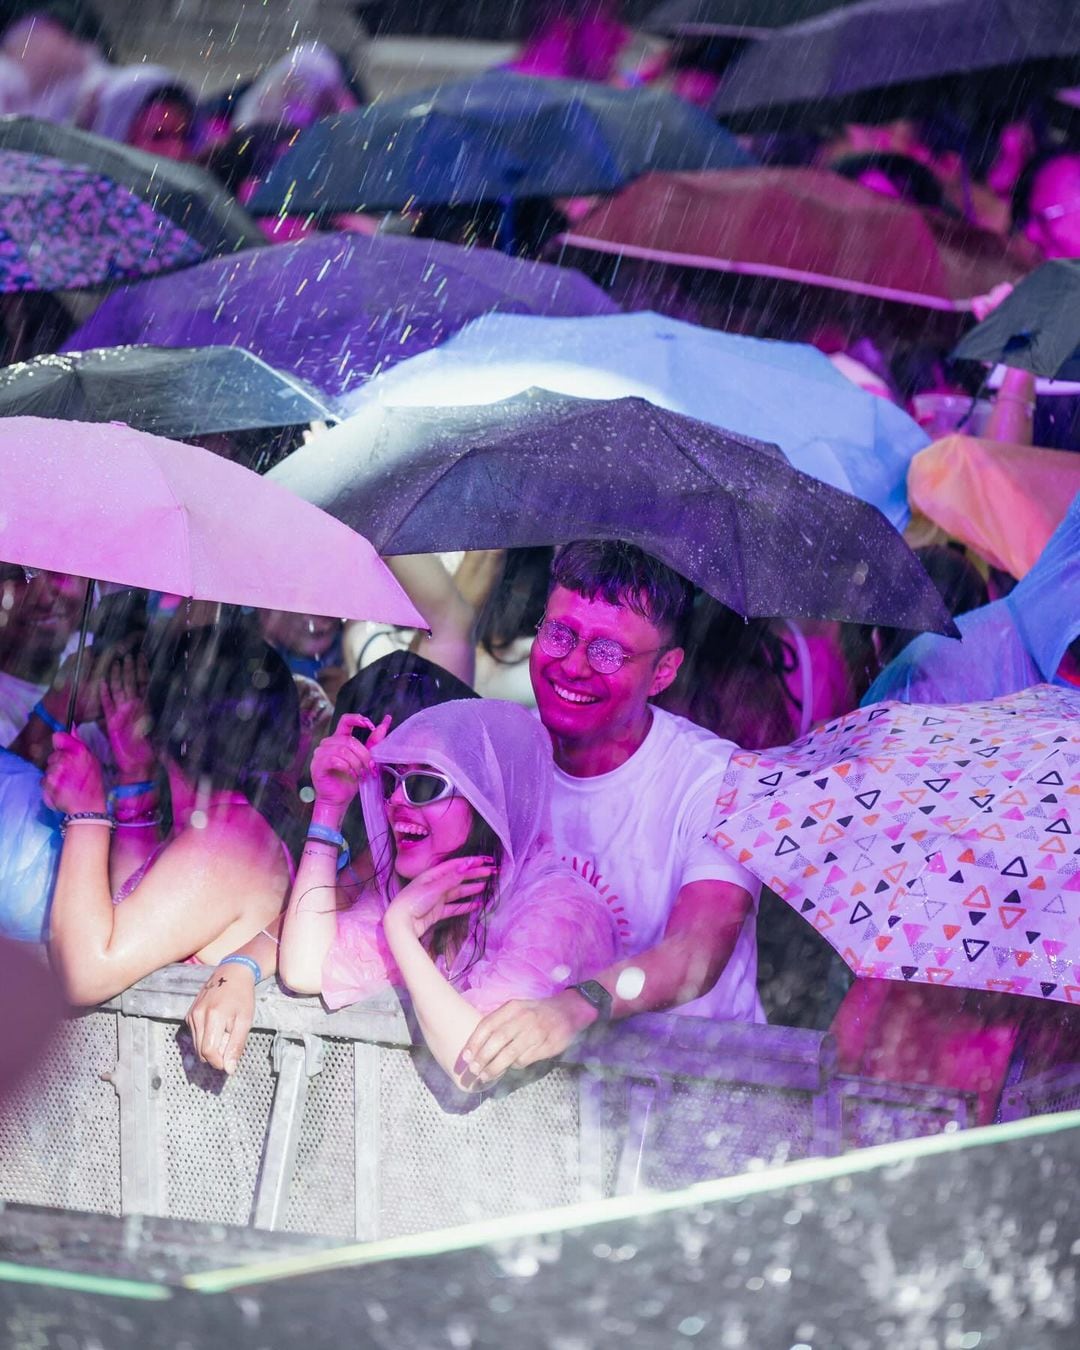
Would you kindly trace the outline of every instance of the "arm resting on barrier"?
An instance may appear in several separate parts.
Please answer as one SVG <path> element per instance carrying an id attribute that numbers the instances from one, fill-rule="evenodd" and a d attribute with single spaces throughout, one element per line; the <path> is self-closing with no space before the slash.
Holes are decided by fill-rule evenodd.
<path id="1" fill-rule="evenodd" d="M 243 1054 L 255 1014 L 255 978 L 252 970 L 240 963 L 230 963 L 213 970 L 186 1014 L 186 1019 L 196 1052 L 203 1061 L 230 1074 L 235 1071 Z M 238 949 L 234 954 L 247 956 L 256 962 L 265 978 L 276 973 L 278 938 L 274 935 L 282 925 L 280 918 Z"/>
<path id="2" fill-rule="evenodd" d="M 754 901 L 746 890 L 727 881 L 695 881 L 681 887 L 661 942 L 656 947 L 616 963 L 594 977 L 612 994 L 611 1018 L 618 1019 L 644 1012 L 659 1011 L 692 1001 L 712 989 L 733 952 L 739 933 Z M 566 990 L 545 1000 L 513 1000 L 484 1018 L 466 1044 L 462 1058 L 481 1083 L 491 1083 L 511 1068 L 521 1068 L 562 1054 L 597 1017 L 597 1011 L 574 990 Z"/>

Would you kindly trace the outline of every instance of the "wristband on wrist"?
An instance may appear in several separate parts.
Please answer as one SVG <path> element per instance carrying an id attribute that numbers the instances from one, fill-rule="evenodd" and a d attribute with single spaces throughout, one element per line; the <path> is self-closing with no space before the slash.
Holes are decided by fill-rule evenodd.
<path id="1" fill-rule="evenodd" d="M 610 1021 L 613 999 L 609 991 L 597 981 L 591 979 L 583 982 L 567 986 L 576 992 L 597 1014 L 597 1021 L 604 1023 Z"/>
<path id="2" fill-rule="evenodd" d="M 43 703 L 40 699 L 32 709 L 30 715 L 38 717 L 51 731 L 55 732 L 65 730 L 64 725 L 57 719 L 44 707 Z"/>
<path id="3" fill-rule="evenodd" d="M 337 866 L 339 871 L 348 865 L 351 855 L 349 846 L 342 833 L 338 830 L 313 822 L 308 826 L 307 839 L 328 844 L 337 847 L 339 851 Z"/>
<path id="4" fill-rule="evenodd" d="M 255 959 L 245 954 L 235 953 L 222 958 L 218 963 L 219 967 L 229 964 L 235 964 L 243 966 L 251 971 L 256 984 L 260 983 L 263 978 L 261 968 Z"/>
<path id="5" fill-rule="evenodd" d="M 107 826 L 111 832 L 115 828 L 116 822 L 109 814 L 98 812 L 76 812 L 66 814 L 62 817 L 60 828 L 61 835 L 66 834 L 67 829 L 74 825 L 86 825 Z"/>

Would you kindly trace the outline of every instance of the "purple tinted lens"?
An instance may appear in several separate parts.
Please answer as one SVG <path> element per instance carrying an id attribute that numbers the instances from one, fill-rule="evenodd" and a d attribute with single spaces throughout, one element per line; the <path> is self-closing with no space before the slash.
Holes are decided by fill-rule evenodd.
<path id="1" fill-rule="evenodd" d="M 625 653 L 619 644 L 613 640 L 598 638 L 590 642 L 586 649 L 586 656 L 592 668 L 599 673 L 610 674 L 620 669 L 625 659 Z"/>
<path id="2" fill-rule="evenodd" d="M 555 621 L 548 620 L 540 625 L 538 632 L 538 640 L 541 648 L 547 655 L 558 658 L 566 657 L 576 644 L 575 634 L 568 627 Z"/>

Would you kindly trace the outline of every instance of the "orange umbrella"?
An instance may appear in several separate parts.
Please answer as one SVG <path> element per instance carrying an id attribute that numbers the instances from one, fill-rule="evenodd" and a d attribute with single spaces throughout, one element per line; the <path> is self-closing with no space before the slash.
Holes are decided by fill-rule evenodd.
<path id="1" fill-rule="evenodd" d="M 1080 490 L 1080 455 L 1071 452 L 1007 444 L 957 434 L 938 440 L 914 456 L 908 470 L 908 494 L 911 505 L 953 537 L 967 545 L 993 565 L 1020 579 L 1027 575 Z"/>
<path id="2" fill-rule="evenodd" d="M 1016 280 L 1028 270 L 1026 258 L 995 236 L 952 217 L 880 195 L 824 169 L 754 168 L 692 173 L 657 173 L 646 175 L 600 205 L 560 239 L 571 247 L 669 264 L 790 281 L 943 311 L 968 311 L 971 297 L 984 294 L 999 282 Z"/>

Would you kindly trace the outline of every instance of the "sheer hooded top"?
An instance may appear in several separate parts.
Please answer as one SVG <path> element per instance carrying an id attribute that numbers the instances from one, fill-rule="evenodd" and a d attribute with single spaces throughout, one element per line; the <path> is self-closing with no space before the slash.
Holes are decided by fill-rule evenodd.
<path id="1" fill-rule="evenodd" d="M 500 839 L 504 851 L 495 901 L 470 917 L 469 934 L 449 966 L 438 957 L 439 969 L 472 1005 L 485 1014 L 513 998 L 543 998 L 599 972 L 619 956 L 614 918 L 600 894 L 556 854 L 551 838 L 550 803 L 553 776 L 550 742 L 540 723 L 518 705 L 500 701 L 473 699 L 445 703 L 414 714 L 372 751 L 379 764 L 425 764 L 444 773 Z M 361 1000 L 388 983 L 403 983 L 382 933 L 382 916 L 399 883 L 392 870 L 391 842 L 385 803 L 376 782 L 364 780 L 361 797 L 376 879 L 363 889 L 354 905 L 338 913 L 336 936 L 323 965 L 323 999 L 332 1009 Z"/>

